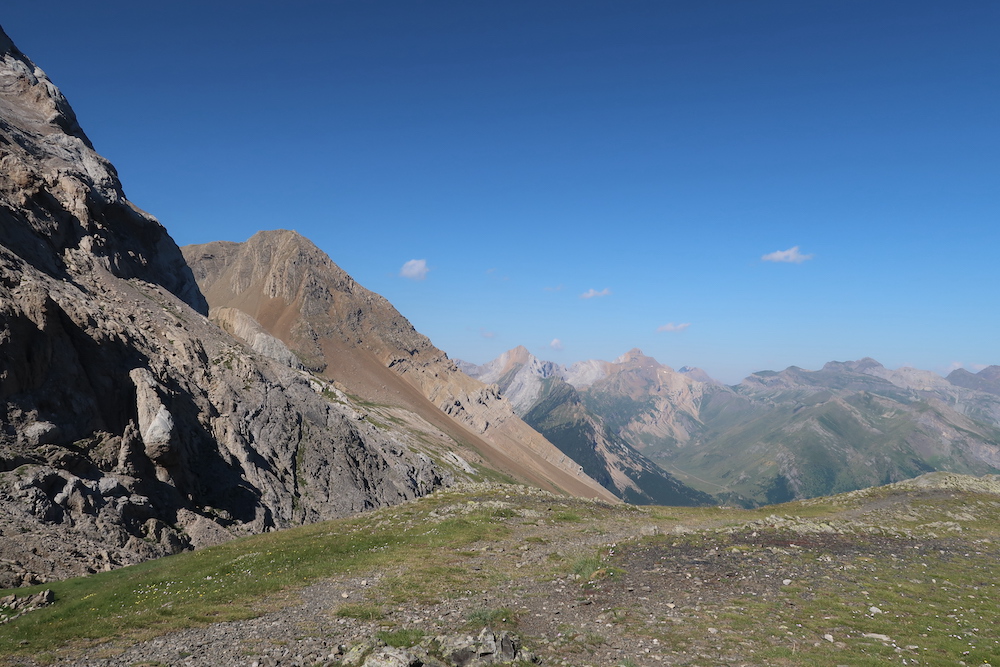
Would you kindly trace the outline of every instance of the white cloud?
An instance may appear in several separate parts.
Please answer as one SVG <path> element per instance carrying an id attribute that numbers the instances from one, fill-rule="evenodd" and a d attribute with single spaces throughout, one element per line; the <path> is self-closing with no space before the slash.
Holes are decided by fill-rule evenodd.
<path id="1" fill-rule="evenodd" d="M 403 266 L 400 272 L 399 276 L 413 280 L 424 280 L 430 269 L 427 265 L 426 260 L 422 259 L 413 259 L 406 262 Z"/>
<path id="2" fill-rule="evenodd" d="M 679 332 L 683 331 L 689 327 L 691 323 L 684 323 L 676 324 L 671 322 L 657 328 L 656 332 Z"/>
<path id="3" fill-rule="evenodd" d="M 564 286 L 560 284 L 554 287 L 543 287 L 544 291 L 551 292 L 556 292 L 564 290 Z"/>
<path id="4" fill-rule="evenodd" d="M 487 330 L 486 328 L 480 328 L 480 333 L 483 338 L 491 339 L 495 337 L 495 332 Z"/>
<path id="5" fill-rule="evenodd" d="M 589 299 L 597 297 L 601 297 L 606 296 L 611 294 L 611 290 L 608 288 L 598 291 L 592 288 L 585 293 L 581 294 L 581 298 L 585 299 Z"/>
<path id="6" fill-rule="evenodd" d="M 761 259 L 768 262 L 787 263 L 801 263 L 814 257 L 814 254 L 802 254 L 798 245 L 786 250 L 777 251 L 763 255 Z"/>
<path id="7" fill-rule="evenodd" d="M 563 342 L 559 338 L 555 338 L 549 343 L 549 348 L 556 350 L 563 350 L 564 348 Z"/>

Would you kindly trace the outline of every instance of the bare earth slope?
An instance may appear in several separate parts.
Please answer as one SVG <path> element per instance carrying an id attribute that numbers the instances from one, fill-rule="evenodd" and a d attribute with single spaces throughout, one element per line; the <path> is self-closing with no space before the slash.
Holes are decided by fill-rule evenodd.
<path id="1" fill-rule="evenodd" d="M 244 243 L 216 242 L 182 249 L 214 313 L 221 321 L 230 316 L 223 309 L 236 309 L 248 315 L 295 352 L 306 366 L 365 400 L 402 409 L 410 414 L 396 417 L 406 421 L 414 416 L 440 429 L 462 447 L 461 455 L 536 485 L 581 496 L 609 498 L 613 495 L 581 471 L 580 467 L 522 421 L 496 390 L 460 373 L 455 365 L 382 297 L 359 285 L 311 242 L 291 230 L 259 232 Z"/>
<path id="2" fill-rule="evenodd" d="M 405 434 L 379 430 L 349 407 L 326 402 L 302 373 L 253 351 L 206 320 L 207 305 L 176 244 L 157 221 L 128 202 L 112 166 L 95 152 L 64 97 L 37 67 L 0 31 L 0 500 L 0 586 L 42 581 L 116 566 L 254 532 L 351 513 L 413 498 L 449 481 L 451 476 L 424 455 L 411 452 Z"/>

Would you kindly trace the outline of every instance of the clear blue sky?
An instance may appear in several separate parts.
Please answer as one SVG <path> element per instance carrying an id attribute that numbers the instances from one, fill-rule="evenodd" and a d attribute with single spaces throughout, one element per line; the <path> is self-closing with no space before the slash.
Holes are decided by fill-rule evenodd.
<path id="1" fill-rule="evenodd" d="M 728 383 L 756 371 L 872 356 L 888 366 L 911 365 L 932 370 L 1000 363 L 1000 3 L 993 1 L 638 1 L 404 0 L 95 2 L 8 0 L 0 11 L 0 25 L 66 94 L 98 150 L 117 166 L 129 199 L 160 218 L 179 244 L 246 239 L 259 229 L 294 228 L 311 239 L 362 284 L 382 294 L 449 355 L 481 364 L 517 344 L 558 363 L 615 357 L 636 346 L 670 366 L 696 365 Z"/>

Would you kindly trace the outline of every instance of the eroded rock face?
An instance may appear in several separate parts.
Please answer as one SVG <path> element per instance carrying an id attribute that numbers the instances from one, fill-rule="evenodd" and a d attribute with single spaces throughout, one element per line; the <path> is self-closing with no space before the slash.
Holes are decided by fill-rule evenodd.
<path id="1" fill-rule="evenodd" d="M 162 225 L 126 200 L 113 167 L 93 150 L 64 97 L 0 30 L 0 502 L 0 587 L 30 583 L 113 567 L 254 532 L 341 515 L 413 498 L 451 481 L 428 457 L 410 451 L 405 435 L 378 429 L 347 406 L 327 403 L 289 359 L 273 360 L 280 347 L 254 351 L 206 320 L 208 306 L 179 250 Z"/>

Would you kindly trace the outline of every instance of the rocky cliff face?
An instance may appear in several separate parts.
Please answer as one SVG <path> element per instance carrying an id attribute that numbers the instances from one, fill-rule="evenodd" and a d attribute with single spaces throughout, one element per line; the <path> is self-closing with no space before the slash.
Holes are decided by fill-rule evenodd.
<path id="1" fill-rule="evenodd" d="M 584 496 L 613 498 L 612 494 L 582 472 L 581 467 L 521 420 L 497 390 L 467 376 L 383 298 L 358 284 L 312 243 L 293 231 L 278 230 L 258 233 L 244 243 L 216 242 L 182 249 L 213 310 L 213 318 L 236 309 L 260 324 L 261 328 L 284 343 L 315 373 L 378 407 L 387 419 L 401 421 L 422 432 L 429 454 L 439 458 L 453 455 L 542 487 Z"/>
<path id="2" fill-rule="evenodd" d="M 331 403 L 316 392 L 322 388 L 281 355 L 280 343 L 259 338 L 251 349 L 206 320 L 207 304 L 178 248 L 161 225 L 126 199 L 113 167 L 95 152 L 65 99 L 41 71 L 0 30 L 0 399 L 0 586 L 27 583 L 111 567 L 228 538 L 367 509 L 415 497 L 449 481 L 451 476 L 424 455 L 412 451 L 406 434 L 377 428 L 349 405 Z"/>

